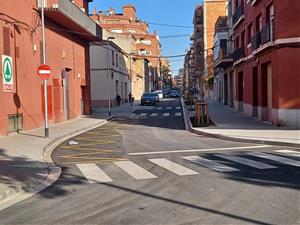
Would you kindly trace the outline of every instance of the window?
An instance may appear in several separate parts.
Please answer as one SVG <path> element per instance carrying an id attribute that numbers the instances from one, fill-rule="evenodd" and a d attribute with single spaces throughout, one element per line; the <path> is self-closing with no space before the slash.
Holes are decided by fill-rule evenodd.
<path id="1" fill-rule="evenodd" d="M 241 46 L 244 46 L 245 44 L 245 30 L 243 30 L 241 36 Z"/>
<path id="2" fill-rule="evenodd" d="M 259 32 L 261 30 L 262 26 L 262 18 L 261 14 L 257 16 L 256 19 L 256 32 Z"/>
<path id="3" fill-rule="evenodd" d="M 266 23 L 270 25 L 270 40 L 273 41 L 274 39 L 274 20 L 275 22 L 274 18 L 275 14 L 274 13 L 274 6 L 273 4 L 269 4 L 271 5 L 267 6 L 266 11 Z"/>
<path id="4" fill-rule="evenodd" d="M 251 39 L 253 35 L 252 24 L 252 23 L 248 25 L 247 30 L 247 42 L 248 44 L 251 43 Z"/>
<path id="5" fill-rule="evenodd" d="M 115 64 L 114 52 L 112 50 L 112 65 L 116 65 Z"/>
<path id="6" fill-rule="evenodd" d="M 220 47 L 223 52 L 224 55 L 227 55 L 227 39 L 220 39 Z"/>
<path id="7" fill-rule="evenodd" d="M 117 80 L 115 81 L 116 87 L 115 86 L 116 89 L 116 95 L 119 94 L 119 81 Z"/>
<path id="8" fill-rule="evenodd" d="M 116 64 L 117 68 L 119 64 L 118 56 L 117 52 L 116 54 Z"/>
<path id="9" fill-rule="evenodd" d="M 116 30 L 111 30 L 111 32 L 116 33 L 123 33 L 123 30 L 119 30 L 115 29 Z"/>
<path id="10" fill-rule="evenodd" d="M 239 48 L 239 37 L 236 37 L 235 42 L 235 48 Z"/>

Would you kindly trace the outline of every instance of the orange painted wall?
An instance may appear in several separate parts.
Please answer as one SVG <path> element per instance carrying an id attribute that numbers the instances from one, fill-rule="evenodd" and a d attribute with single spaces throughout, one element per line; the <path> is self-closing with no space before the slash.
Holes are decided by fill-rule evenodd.
<path id="1" fill-rule="evenodd" d="M 4 15 L 0 15 L 0 55 L 4 54 L 3 41 L 3 27 L 8 27 L 10 31 L 10 50 L 9 55 L 13 57 L 14 65 L 14 92 L 10 93 L 3 92 L 2 83 L 2 72 L 0 72 L 1 85 L 0 90 L 0 135 L 8 135 L 8 114 L 22 113 L 24 118 L 24 128 L 26 130 L 43 126 L 43 104 L 42 87 L 43 83 L 37 75 L 37 67 L 42 63 L 41 58 L 41 33 L 39 17 L 36 6 L 36 0 L 26 0 L 22 1 L 22 7 L 14 7 L 20 1 L 16 0 L 7 1 L 1 2 L 1 11 Z M 51 27 L 46 29 L 46 48 L 47 62 L 52 68 L 53 76 L 48 80 L 49 98 L 49 113 L 50 123 L 58 122 L 64 120 L 64 105 L 61 72 L 63 68 L 67 67 L 71 69 L 70 74 L 70 117 L 75 118 L 81 115 L 81 100 L 82 96 L 81 85 L 89 81 L 87 61 L 85 55 L 88 54 L 88 43 L 74 35 L 67 32 L 63 33 L 54 28 L 63 29 L 58 25 L 46 19 L 46 26 Z"/>

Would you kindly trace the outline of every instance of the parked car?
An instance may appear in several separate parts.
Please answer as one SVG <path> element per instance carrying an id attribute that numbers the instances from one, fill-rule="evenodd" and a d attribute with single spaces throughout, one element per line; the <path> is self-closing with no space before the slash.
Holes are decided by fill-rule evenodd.
<path id="1" fill-rule="evenodd" d="M 165 90 L 164 92 L 163 90 L 163 98 L 169 98 L 170 96 L 170 91 L 169 90 Z"/>
<path id="2" fill-rule="evenodd" d="M 158 94 L 153 92 L 147 92 L 143 94 L 141 98 L 141 105 L 149 104 L 154 105 L 156 104 L 159 99 Z"/>
<path id="3" fill-rule="evenodd" d="M 170 93 L 170 97 L 175 97 L 176 98 L 180 97 L 180 92 L 177 90 L 171 90 Z"/>
<path id="4" fill-rule="evenodd" d="M 159 99 L 162 99 L 163 98 L 163 94 L 162 91 L 158 91 L 154 92 L 157 93 L 159 97 Z"/>

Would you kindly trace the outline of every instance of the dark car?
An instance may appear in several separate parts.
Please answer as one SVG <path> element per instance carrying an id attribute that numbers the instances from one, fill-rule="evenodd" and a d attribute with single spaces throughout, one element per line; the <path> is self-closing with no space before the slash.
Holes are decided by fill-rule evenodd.
<path id="1" fill-rule="evenodd" d="M 148 93 L 144 93 L 141 98 L 141 105 L 149 104 L 154 105 L 157 103 L 158 99 L 159 98 L 157 93 L 151 92 L 146 92 Z"/>
<path id="2" fill-rule="evenodd" d="M 170 93 L 170 97 L 175 97 L 176 98 L 180 97 L 180 92 L 177 90 L 171 90 Z"/>

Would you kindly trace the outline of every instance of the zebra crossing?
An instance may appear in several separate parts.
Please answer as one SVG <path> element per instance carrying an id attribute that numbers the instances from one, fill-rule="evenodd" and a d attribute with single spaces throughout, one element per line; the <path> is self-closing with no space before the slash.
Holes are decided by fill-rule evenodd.
<path id="1" fill-rule="evenodd" d="M 156 113 L 157 112 L 153 113 L 152 112 L 150 113 L 134 113 L 131 115 L 145 118 L 148 117 L 161 117 L 159 116 L 166 117 L 174 116 L 177 117 L 182 117 L 182 113 L 180 112 L 172 112 Z"/>
<path id="2" fill-rule="evenodd" d="M 146 159 L 147 163 L 152 163 L 152 166 L 146 168 L 153 168 L 156 166 L 178 176 L 186 176 L 201 175 L 199 171 L 195 171 L 199 168 L 205 168 L 214 171 L 223 173 L 236 172 L 247 169 L 239 166 L 239 164 L 258 170 L 262 170 L 279 169 L 282 165 L 286 165 L 296 167 L 300 167 L 300 161 L 289 157 L 291 156 L 300 155 L 300 153 L 296 151 L 285 150 L 276 150 L 272 153 L 256 152 L 248 152 L 243 155 L 239 154 L 239 156 L 232 154 L 224 154 L 219 153 L 211 154 L 215 159 L 209 159 L 205 156 L 194 155 L 190 156 L 177 156 L 183 159 L 183 164 L 188 163 L 188 165 L 182 165 L 182 163 L 175 162 L 165 158 L 154 158 Z M 112 163 L 118 168 L 126 173 L 130 177 L 136 180 L 144 180 L 158 178 L 158 175 L 151 171 L 149 171 L 142 166 L 142 161 L 137 163 L 129 160 L 122 161 L 117 161 Z M 114 180 L 104 170 L 100 168 L 101 166 L 94 163 L 85 163 L 83 164 L 75 164 L 84 178 L 90 183 L 100 183 L 113 182 Z M 191 165 L 196 166 L 197 169 L 191 169 Z M 222 163 L 217 159 L 223 159 Z M 265 162 L 259 162 L 262 158 Z M 250 156 L 253 159 L 245 158 Z M 278 155 L 279 151 L 282 155 Z M 229 167 L 228 163 L 231 163 Z"/>
<path id="3" fill-rule="evenodd" d="M 168 106 L 166 107 L 154 107 L 154 109 L 161 110 L 165 110 L 163 109 L 167 110 L 170 110 L 175 109 L 180 110 L 181 108 L 181 106 L 173 107 Z"/>

